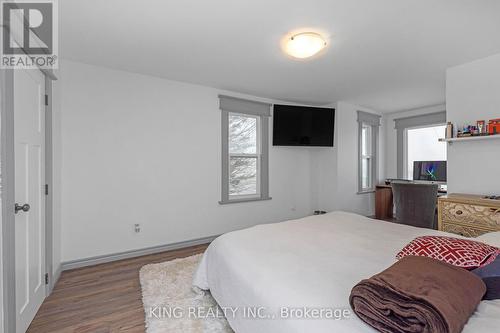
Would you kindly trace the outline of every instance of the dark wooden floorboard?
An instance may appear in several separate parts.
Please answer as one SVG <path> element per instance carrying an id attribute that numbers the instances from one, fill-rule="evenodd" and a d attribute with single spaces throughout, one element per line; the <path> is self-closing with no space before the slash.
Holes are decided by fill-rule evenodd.
<path id="1" fill-rule="evenodd" d="M 201 245 L 192 247 L 124 260 L 63 272 L 51 295 L 45 300 L 29 328 L 28 333 L 145 333 L 144 319 L 145 321 L 139 278 L 139 271 L 141 267 L 147 264 L 162 262 L 185 257 L 200 253 L 206 249 L 207 245 Z"/>

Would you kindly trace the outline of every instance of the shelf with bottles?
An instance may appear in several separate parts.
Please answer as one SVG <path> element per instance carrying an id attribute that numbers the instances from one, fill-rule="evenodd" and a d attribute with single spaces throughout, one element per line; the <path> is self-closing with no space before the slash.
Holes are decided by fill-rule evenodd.
<path id="1" fill-rule="evenodd" d="M 487 140 L 496 139 L 500 137 L 500 119 L 491 119 L 486 125 L 486 121 L 482 120 L 477 121 L 475 125 L 457 126 L 448 121 L 446 128 L 445 138 L 438 140 L 441 142 L 448 142 L 448 143 L 464 141 L 468 141 Z"/>

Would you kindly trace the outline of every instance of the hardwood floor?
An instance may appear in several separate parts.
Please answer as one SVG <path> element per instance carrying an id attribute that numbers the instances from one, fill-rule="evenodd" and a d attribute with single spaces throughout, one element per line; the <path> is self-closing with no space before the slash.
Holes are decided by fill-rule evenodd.
<path id="1" fill-rule="evenodd" d="M 144 312 L 141 297 L 141 289 L 139 281 L 139 270 L 143 265 L 162 262 L 201 253 L 207 248 L 207 244 L 145 256 L 63 272 L 53 292 L 44 302 L 28 330 L 29 333 L 113 333 L 117 332 L 136 333 L 145 333 Z"/>

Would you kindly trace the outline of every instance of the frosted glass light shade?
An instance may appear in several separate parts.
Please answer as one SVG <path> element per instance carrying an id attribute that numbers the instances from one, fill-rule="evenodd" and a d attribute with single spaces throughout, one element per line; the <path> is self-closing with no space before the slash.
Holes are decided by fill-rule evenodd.
<path id="1" fill-rule="evenodd" d="M 285 44 L 285 52 L 291 56 L 295 58 L 302 59 L 312 57 L 326 47 L 326 42 L 324 38 L 320 35 L 316 33 L 312 32 L 306 32 L 304 33 L 300 33 L 289 37 Z"/>

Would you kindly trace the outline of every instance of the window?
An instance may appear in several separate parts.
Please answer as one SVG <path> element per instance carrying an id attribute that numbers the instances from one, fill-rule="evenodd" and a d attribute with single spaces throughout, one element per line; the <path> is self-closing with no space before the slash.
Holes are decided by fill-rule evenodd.
<path id="1" fill-rule="evenodd" d="M 268 122 L 270 114 L 270 104 L 256 102 L 225 96 L 219 96 L 222 115 L 222 175 L 221 204 L 270 199 L 268 188 Z"/>
<path id="2" fill-rule="evenodd" d="M 447 145 L 443 142 L 439 142 L 439 138 L 443 138 L 445 135 L 446 125 L 433 126 L 407 129 L 407 143 L 406 147 L 407 165 L 405 176 L 408 179 L 413 179 L 413 171 L 414 161 L 446 161 L 447 157 Z"/>
<path id="3" fill-rule="evenodd" d="M 229 118 L 229 197 L 258 196 L 260 191 L 259 184 L 259 166 L 261 158 L 260 151 L 260 145 L 258 141 L 259 134 L 259 117 L 230 113 Z"/>
<path id="4" fill-rule="evenodd" d="M 409 171 L 408 164 L 412 158 L 418 158 L 416 157 L 409 156 L 409 150 L 414 150 L 408 148 L 408 134 L 415 138 L 409 140 L 412 142 L 417 142 L 417 140 L 421 139 L 424 132 L 419 131 L 419 129 L 434 127 L 436 127 L 446 123 L 446 111 L 442 111 L 403 118 L 394 119 L 397 136 L 397 178 L 402 179 L 412 177 L 412 173 L 408 173 Z M 444 136 L 444 130 L 441 135 Z"/>
<path id="5" fill-rule="evenodd" d="M 359 155 L 358 168 L 359 172 L 358 187 L 358 193 L 363 193 L 372 192 L 374 189 L 376 184 L 378 168 L 377 167 L 377 158 L 378 134 L 380 123 L 380 116 L 360 111 L 358 111 L 359 137 Z"/>
<path id="6" fill-rule="evenodd" d="M 372 188 L 371 184 L 372 174 L 372 133 L 371 126 L 363 123 L 362 126 L 362 131 L 361 138 L 362 142 L 361 147 L 361 166 L 362 170 L 361 175 L 361 186 L 362 190 L 368 190 Z"/>

